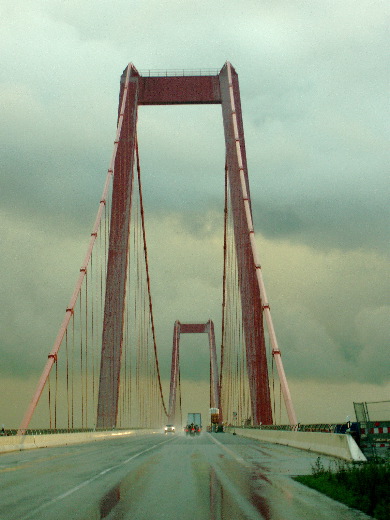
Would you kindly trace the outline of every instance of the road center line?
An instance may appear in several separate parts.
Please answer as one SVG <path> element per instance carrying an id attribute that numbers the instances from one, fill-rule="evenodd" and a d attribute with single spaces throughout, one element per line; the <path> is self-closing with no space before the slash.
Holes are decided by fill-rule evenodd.
<path id="1" fill-rule="evenodd" d="M 67 497 L 101 477 L 106 474 L 122 466 L 127 464 L 133 460 L 150 451 L 164 444 L 173 440 L 174 439 L 169 439 L 154 445 L 142 451 L 115 465 L 105 469 L 100 472 L 96 475 L 88 479 L 77 486 L 46 502 L 34 510 L 29 512 L 27 515 L 23 516 L 20 520 L 26 520 L 30 518 L 38 513 L 42 510 L 51 505 Z"/>

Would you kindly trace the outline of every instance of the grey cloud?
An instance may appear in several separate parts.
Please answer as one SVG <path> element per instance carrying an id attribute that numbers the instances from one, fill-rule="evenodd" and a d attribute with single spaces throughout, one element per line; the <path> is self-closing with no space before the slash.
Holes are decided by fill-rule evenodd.
<path id="1" fill-rule="evenodd" d="M 302 243 L 314 248 L 326 251 L 335 248 L 342 250 L 358 249 L 363 248 L 368 249 L 372 248 L 387 254 L 389 249 L 389 232 L 386 223 L 390 221 L 388 205 L 379 197 L 375 205 L 368 197 L 364 200 L 340 200 L 340 198 L 315 200 L 314 196 L 311 200 L 307 198 L 294 203 L 284 204 L 277 200 L 258 200 L 254 207 L 254 219 L 258 224 L 257 229 L 266 236 L 270 238 L 288 239 L 293 242 Z"/>

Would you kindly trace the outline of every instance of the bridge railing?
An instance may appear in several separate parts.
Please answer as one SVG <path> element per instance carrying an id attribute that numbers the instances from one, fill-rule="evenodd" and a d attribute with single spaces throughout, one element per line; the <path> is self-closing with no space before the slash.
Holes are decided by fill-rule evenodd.
<path id="1" fill-rule="evenodd" d="M 250 426 L 244 426 L 238 427 L 229 425 L 233 428 L 261 430 L 271 430 L 309 432 L 331 433 L 342 434 L 348 433 L 351 435 L 367 457 L 378 456 L 382 456 L 389 457 L 390 443 L 390 421 L 369 421 L 365 422 L 335 423 L 296 425 L 272 425 Z"/>
<path id="2" fill-rule="evenodd" d="M 340 424 L 330 423 L 325 423 L 321 424 L 310 424 L 304 425 L 300 424 L 294 425 L 270 425 L 248 426 L 241 426 L 238 428 L 253 429 L 271 430 L 292 431 L 317 432 L 335 433 L 337 428 L 341 426 Z M 344 431 L 339 433 L 345 433 Z"/>
<path id="3" fill-rule="evenodd" d="M 99 432 L 126 431 L 130 428 L 101 429 L 95 428 L 86 428 L 70 429 L 64 428 L 62 429 L 58 428 L 56 429 L 27 429 L 24 435 L 36 435 L 65 434 L 80 433 Z M 5 429 L 2 431 L 0 431 L 0 436 L 14 436 L 18 434 L 18 429 Z M 145 427 L 131 427 L 131 430 L 141 430 L 145 429 Z"/>
<path id="4" fill-rule="evenodd" d="M 341 423 L 302 424 L 292 425 L 270 425 L 248 426 L 240 426 L 240 428 L 267 429 L 272 430 L 295 431 L 318 432 L 340 433 L 344 433 L 349 430 L 354 431 L 358 430 L 363 435 L 367 435 L 390 436 L 390 421 L 370 421 L 363 423 L 359 422 Z"/>

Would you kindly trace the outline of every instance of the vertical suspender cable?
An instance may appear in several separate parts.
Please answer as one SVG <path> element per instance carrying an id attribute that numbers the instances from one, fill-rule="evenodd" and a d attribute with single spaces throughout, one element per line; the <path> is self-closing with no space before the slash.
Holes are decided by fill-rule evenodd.
<path id="1" fill-rule="evenodd" d="M 65 335 L 66 339 L 65 343 L 66 347 L 66 386 L 67 406 L 67 429 L 69 432 L 70 426 L 70 407 L 69 386 L 69 359 L 68 338 L 68 328 Z"/>
<path id="2" fill-rule="evenodd" d="M 75 321 L 74 312 L 72 312 L 72 359 L 71 380 L 71 424 L 72 430 L 74 427 L 74 385 L 75 365 L 75 355 L 74 357 L 75 343 L 74 339 L 75 337 Z"/>
<path id="3" fill-rule="evenodd" d="M 52 421 L 51 402 L 51 390 L 50 379 L 50 375 L 49 373 L 48 382 L 48 398 L 49 416 L 49 425 L 50 431 L 52 428 Z"/>
<path id="4" fill-rule="evenodd" d="M 220 367 L 219 397 L 219 401 L 221 404 L 221 393 L 224 364 L 225 335 L 226 306 L 226 273 L 227 251 L 227 217 L 228 213 L 227 206 L 227 184 L 228 174 L 227 163 L 225 160 L 225 176 L 224 199 L 224 233 L 223 256 L 223 275 L 222 316 L 221 350 Z"/>
<path id="5" fill-rule="evenodd" d="M 84 428 L 84 392 L 83 369 L 83 327 L 82 304 L 82 294 L 80 291 L 79 302 L 79 316 L 80 338 L 80 376 L 81 398 L 81 427 Z"/>
<path id="6" fill-rule="evenodd" d="M 58 387 L 58 360 L 56 357 L 55 364 L 55 393 L 54 412 L 54 428 L 57 429 L 57 407 Z"/>
<path id="7" fill-rule="evenodd" d="M 88 428 L 88 370 L 88 341 L 89 337 L 88 332 L 88 271 L 85 278 L 85 427 Z"/>
<path id="8" fill-rule="evenodd" d="M 93 268 L 93 255 L 91 258 L 91 289 L 92 293 L 91 298 L 91 337 L 92 359 L 91 363 L 92 373 L 92 408 L 93 416 L 95 416 L 95 356 L 95 339 L 97 335 L 95 332 L 95 312 L 96 304 L 95 306 L 96 290 L 96 280 L 98 280 L 98 266 L 96 267 L 97 273 L 94 273 Z M 92 272 L 94 276 L 92 277 Z"/>

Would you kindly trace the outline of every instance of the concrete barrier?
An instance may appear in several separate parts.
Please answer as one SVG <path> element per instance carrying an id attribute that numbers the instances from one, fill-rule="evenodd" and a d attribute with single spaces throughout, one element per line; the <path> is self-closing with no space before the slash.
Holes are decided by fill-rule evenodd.
<path id="1" fill-rule="evenodd" d="M 64 446 L 72 444 L 76 444 L 94 442 L 102 440 L 112 439 L 126 436 L 147 435 L 145 434 L 161 433 L 161 431 L 150 429 L 136 429 L 132 430 L 126 430 L 91 432 L 85 432 L 58 434 L 28 435 L 20 436 L 16 435 L 12 436 L 0 436 L 0 453 L 5 452 L 18 451 L 39 448 L 58 446 Z"/>
<path id="2" fill-rule="evenodd" d="M 285 445 L 321 454 L 328 455 L 350 461 L 365 461 L 367 460 L 353 438 L 348 434 L 341 434 L 314 432 L 307 432 L 275 430 L 271 430 L 236 428 L 228 428 L 229 433 L 235 432 L 237 435 L 277 444 Z"/>

